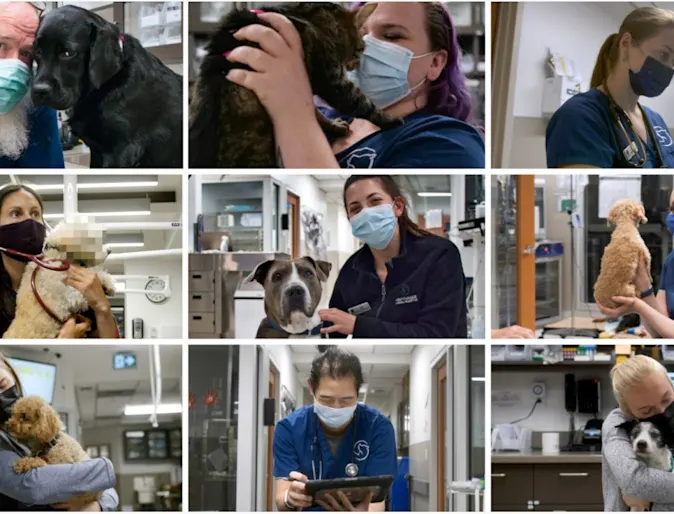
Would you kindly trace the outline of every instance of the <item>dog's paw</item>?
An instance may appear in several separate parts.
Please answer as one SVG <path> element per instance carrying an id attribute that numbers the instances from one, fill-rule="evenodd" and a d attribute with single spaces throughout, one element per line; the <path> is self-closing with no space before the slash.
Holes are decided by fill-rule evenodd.
<path id="1" fill-rule="evenodd" d="M 326 120 L 321 124 L 324 134 L 329 137 L 336 138 L 345 136 L 349 133 L 350 129 L 349 122 L 341 119 L 335 119 L 333 120 Z"/>
<path id="2" fill-rule="evenodd" d="M 14 465 L 15 472 L 20 474 L 25 473 L 33 469 L 39 468 L 44 466 L 48 464 L 42 459 L 37 457 L 27 457 L 19 459 Z"/>
<path id="3" fill-rule="evenodd" d="M 399 117 L 394 117 L 387 115 L 383 113 L 375 112 L 372 117 L 370 121 L 382 129 L 387 129 L 396 127 L 402 125 L 404 122 L 403 118 Z"/>

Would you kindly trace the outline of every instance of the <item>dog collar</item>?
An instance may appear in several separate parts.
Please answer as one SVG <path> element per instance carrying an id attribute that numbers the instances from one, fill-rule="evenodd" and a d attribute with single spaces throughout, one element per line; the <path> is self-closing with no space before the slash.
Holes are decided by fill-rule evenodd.
<path id="1" fill-rule="evenodd" d="M 324 327 L 322 322 L 311 330 L 307 330 L 301 333 L 295 334 L 290 334 L 293 335 L 304 336 L 308 335 L 313 336 L 318 335 L 322 335 L 320 331 Z M 289 333 L 283 329 L 271 319 L 272 318 L 267 317 L 267 322 L 270 327 L 275 330 L 279 331 L 283 333 Z"/>
<path id="2" fill-rule="evenodd" d="M 57 436 L 47 443 L 44 446 L 37 454 L 36 456 L 40 458 L 46 462 L 48 462 L 47 455 L 52 448 L 55 447 L 58 441 L 59 436 L 57 434 Z"/>

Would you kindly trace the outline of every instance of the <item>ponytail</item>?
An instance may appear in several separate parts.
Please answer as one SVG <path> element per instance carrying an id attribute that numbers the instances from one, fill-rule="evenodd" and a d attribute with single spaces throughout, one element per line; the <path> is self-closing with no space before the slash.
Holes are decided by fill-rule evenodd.
<path id="1" fill-rule="evenodd" d="M 596 88 L 604 85 L 610 73 L 613 69 L 616 63 L 618 55 L 618 49 L 619 33 L 614 33 L 607 37 L 607 38 L 601 47 L 593 70 L 590 85 L 591 88 Z"/>

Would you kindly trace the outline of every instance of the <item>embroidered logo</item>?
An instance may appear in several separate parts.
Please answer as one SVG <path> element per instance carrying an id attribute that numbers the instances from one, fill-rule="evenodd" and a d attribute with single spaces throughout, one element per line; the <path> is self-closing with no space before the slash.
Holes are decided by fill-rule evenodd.
<path id="1" fill-rule="evenodd" d="M 370 448 L 368 443 L 364 440 L 358 440 L 354 445 L 353 451 L 354 455 L 356 461 L 363 461 L 367 459 L 369 455 Z"/>
<path id="2" fill-rule="evenodd" d="M 377 154 L 376 150 L 367 147 L 357 149 L 352 152 L 345 158 L 346 162 L 346 168 L 372 168 Z"/>
<path id="3" fill-rule="evenodd" d="M 671 146 L 674 142 L 666 127 L 657 126 L 653 126 L 653 130 L 659 142 L 662 146 L 667 147 Z"/>

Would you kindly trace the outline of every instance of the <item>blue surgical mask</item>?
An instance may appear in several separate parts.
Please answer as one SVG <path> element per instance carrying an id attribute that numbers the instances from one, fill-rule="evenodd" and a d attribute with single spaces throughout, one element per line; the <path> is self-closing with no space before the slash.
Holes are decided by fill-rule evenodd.
<path id="1" fill-rule="evenodd" d="M 407 78 L 410 66 L 412 60 L 433 54 L 432 52 L 417 56 L 410 50 L 394 43 L 379 40 L 369 35 L 364 35 L 365 48 L 357 69 L 349 72 L 349 78 L 378 108 L 383 109 L 392 105 L 406 97 L 415 89 L 419 87 L 425 82 L 425 78 L 417 85 L 411 88 Z"/>
<path id="2" fill-rule="evenodd" d="M 669 213 L 666 219 L 667 227 L 672 235 L 674 235 L 674 213 Z"/>
<path id="3" fill-rule="evenodd" d="M 323 424 L 330 428 L 338 428 L 347 424 L 353 416 L 358 405 L 356 404 L 350 407 L 338 408 L 333 408 L 322 405 L 316 401 L 314 401 L 314 411 Z"/>
<path id="4" fill-rule="evenodd" d="M 386 248 L 392 241 L 397 223 L 397 218 L 394 213 L 392 204 L 384 204 L 373 207 L 365 208 L 350 219 L 353 235 L 371 247 L 380 250 Z"/>
<path id="5" fill-rule="evenodd" d="M 28 91 L 32 76 L 31 69 L 23 62 L 17 59 L 0 59 L 0 114 L 7 114 L 25 97 Z"/>
<path id="6" fill-rule="evenodd" d="M 635 94 L 639 96 L 652 97 L 656 97 L 662 94 L 669 85 L 674 75 L 674 69 L 647 55 L 643 65 L 638 72 L 629 71 L 630 84 Z"/>

